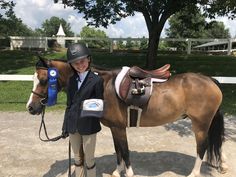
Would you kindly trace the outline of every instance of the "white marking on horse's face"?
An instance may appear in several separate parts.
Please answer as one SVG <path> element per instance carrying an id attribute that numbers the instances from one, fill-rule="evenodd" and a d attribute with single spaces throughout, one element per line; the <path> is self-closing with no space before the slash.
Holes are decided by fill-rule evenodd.
<path id="1" fill-rule="evenodd" d="M 39 80 L 37 76 L 39 75 L 35 72 L 33 78 L 33 87 L 32 91 L 35 91 L 39 83 Z M 33 93 L 31 93 L 30 97 L 26 105 L 26 107 L 27 109 L 32 101 L 33 97 Z"/>

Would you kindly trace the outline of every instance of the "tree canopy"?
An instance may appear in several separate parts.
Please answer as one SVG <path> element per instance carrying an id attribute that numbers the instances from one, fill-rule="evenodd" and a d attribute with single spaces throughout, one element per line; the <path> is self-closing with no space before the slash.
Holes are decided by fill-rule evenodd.
<path id="1" fill-rule="evenodd" d="M 95 28 L 91 28 L 91 27 L 86 26 L 84 27 L 83 27 L 80 33 L 80 36 L 84 38 L 102 38 L 106 40 L 96 40 L 90 41 L 92 40 L 86 41 L 87 40 L 83 41 L 87 43 L 89 47 L 98 48 L 104 48 L 108 46 L 108 38 L 105 32 L 101 30 L 96 30 Z"/>
<path id="2" fill-rule="evenodd" d="M 71 27 L 69 23 L 68 23 L 62 18 L 56 17 L 54 16 L 49 19 L 47 19 L 42 23 L 42 27 L 41 29 L 37 29 L 38 34 L 39 33 L 43 33 L 43 35 L 50 37 L 57 34 L 60 24 L 61 24 L 63 28 L 66 35 L 66 36 L 70 37 L 74 36 L 74 34 L 71 30 Z"/>
<path id="3" fill-rule="evenodd" d="M 202 14 L 200 9 L 196 7 L 192 9 L 190 14 L 188 8 L 186 8 L 180 12 L 178 12 L 170 17 L 169 22 L 170 27 L 166 30 L 166 33 L 169 38 L 229 38 L 230 36 L 229 29 L 226 29 L 223 22 L 214 21 L 208 22 L 206 20 L 206 15 Z M 186 42 L 168 42 L 169 45 L 174 46 L 181 50 L 185 50 L 187 46 Z"/>
<path id="4" fill-rule="evenodd" d="M 178 12 L 170 17 L 169 19 L 169 23 L 170 27 L 166 30 L 166 35 L 170 38 L 200 38 L 204 36 L 204 32 L 206 24 L 205 16 L 202 15 L 200 11 L 197 7 L 191 9 L 191 13 L 189 13 L 189 9 L 187 8 L 183 9 L 182 11 Z"/>
<path id="5" fill-rule="evenodd" d="M 14 1 L 10 1 L 0 0 L 0 30 L 0 36 L 7 36 L 5 37 L 12 36 L 32 36 L 34 33 L 35 32 L 26 25 L 24 24 L 20 18 L 17 18 L 14 12 L 15 3 L 12 2 Z"/>
<path id="6" fill-rule="evenodd" d="M 102 26 L 106 27 L 110 24 L 113 24 L 125 17 L 133 15 L 136 12 L 142 13 L 146 23 L 149 36 L 148 50 L 146 64 L 147 68 L 154 68 L 156 63 L 157 51 L 161 33 L 163 29 L 164 25 L 169 17 L 187 7 L 190 9 L 196 7 L 196 4 L 203 9 L 206 14 L 210 17 L 214 17 L 216 14 L 220 15 L 224 15 L 229 13 L 234 14 L 236 13 L 236 5 L 235 0 L 214 0 L 216 1 L 208 0 L 116 0 L 118 1 L 110 0 L 62 0 L 63 3 L 69 6 L 71 6 L 80 13 L 84 14 L 84 18 L 88 21 L 88 24 L 98 26 Z M 54 0 L 54 2 L 58 3 L 58 0 Z"/>

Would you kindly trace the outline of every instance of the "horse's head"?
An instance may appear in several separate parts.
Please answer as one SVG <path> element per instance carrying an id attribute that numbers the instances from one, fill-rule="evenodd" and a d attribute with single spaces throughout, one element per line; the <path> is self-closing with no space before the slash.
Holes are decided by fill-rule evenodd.
<path id="1" fill-rule="evenodd" d="M 71 74 L 71 70 L 68 64 L 64 62 L 57 60 L 49 60 L 39 57 L 39 61 L 36 64 L 36 68 L 33 79 L 33 89 L 27 104 L 26 107 L 28 109 L 29 113 L 34 115 L 36 114 L 40 114 L 47 103 L 48 95 L 48 80 L 49 82 L 48 75 L 48 69 L 54 67 L 52 68 L 57 68 L 59 75 L 57 86 L 58 91 L 67 85 L 66 84 L 68 78 Z"/>

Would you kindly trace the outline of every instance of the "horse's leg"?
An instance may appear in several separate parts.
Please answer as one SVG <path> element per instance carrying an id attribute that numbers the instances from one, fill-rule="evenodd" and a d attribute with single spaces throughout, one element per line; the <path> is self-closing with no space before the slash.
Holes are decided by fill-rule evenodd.
<path id="1" fill-rule="evenodd" d="M 129 153 L 128 145 L 126 132 L 126 128 L 124 128 L 110 127 L 113 138 L 115 149 L 117 156 L 117 166 L 116 170 L 112 173 L 112 176 L 116 177 L 120 177 L 120 172 L 124 170 L 124 164 L 126 168 L 126 176 L 128 177 L 132 177 L 134 174 L 132 168 L 130 164 Z M 124 162 L 125 164 L 122 163 Z"/>
<path id="2" fill-rule="evenodd" d="M 228 165 L 226 163 L 226 156 L 222 151 L 221 153 L 221 159 L 220 164 L 218 170 L 218 171 L 223 174 L 227 172 L 228 168 Z"/>
<path id="3" fill-rule="evenodd" d="M 212 121 L 209 118 L 211 114 L 209 113 L 204 116 L 203 115 L 201 119 L 196 119 L 192 117 L 192 127 L 195 134 L 197 146 L 197 156 L 194 167 L 189 177 L 194 177 L 199 175 L 200 173 L 200 169 L 204 155 L 207 149 L 207 161 L 212 164 L 213 164 L 214 160 L 216 160 L 219 169 L 223 171 L 227 171 L 227 167 L 225 164 L 225 158 L 222 154 L 222 145 L 224 138 L 224 125 L 223 114 L 219 111 L 221 110 L 217 110 Z"/>
<path id="4" fill-rule="evenodd" d="M 202 163 L 203 158 L 207 148 L 207 131 L 201 130 L 195 130 L 195 135 L 197 147 L 197 156 L 195 161 L 194 168 L 193 167 L 191 174 L 187 177 L 196 177 L 200 175 L 200 170 Z"/>

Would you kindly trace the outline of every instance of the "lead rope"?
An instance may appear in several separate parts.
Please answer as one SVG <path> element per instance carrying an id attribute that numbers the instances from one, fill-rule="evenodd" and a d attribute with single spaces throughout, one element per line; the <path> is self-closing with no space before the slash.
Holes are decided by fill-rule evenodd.
<path id="1" fill-rule="evenodd" d="M 68 153 L 69 161 L 69 165 L 68 169 L 69 167 L 68 172 L 68 177 L 72 177 L 71 172 L 71 144 L 69 140 Z"/>
<path id="2" fill-rule="evenodd" d="M 57 141 L 62 138 L 67 138 L 62 134 L 58 136 L 53 138 L 49 138 L 47 131 L 46 126 L 44 119 L 45 111 L 45 107 L 44 105 L 41 115 L 41 121 L 39 131 L 39 139 L 44 142 L 53 142 Z M 71 172 L 71 144 L 69 140 L 68 151 L 69 165 L 68 169 L 69 167 L 68 172 L 68 177 L 72 177 Z M 45 135 L 47 139 L 45 139 L 41 138 L 41 134 L 42 128 L 43 127 Z"/>

